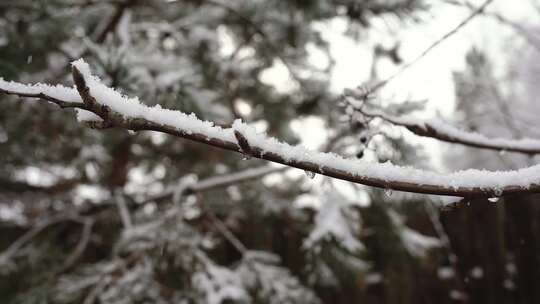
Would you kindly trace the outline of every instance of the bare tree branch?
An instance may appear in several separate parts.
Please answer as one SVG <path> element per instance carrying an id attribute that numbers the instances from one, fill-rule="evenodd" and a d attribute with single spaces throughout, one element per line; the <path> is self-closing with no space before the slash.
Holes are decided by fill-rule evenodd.
<path id="1" fill-rule="evenodd" d="M 83 103 L 75 102 L 68 101 L 59 99 L 46 94 L 45 92 L 31 93 L 17 92 L 0 88 L 0 92 L 9 95 L 15 95 L 21 97 L 36 98 L 47 101 L 57 104 L 60 108 L 79 108 L 84 109 L 85 107 Z"/>
<path id="2" fill-rule="evenodd" d="M 403 127 L 415 134 L 419 136 L 433 138 L 444 142 L 455 143 L 471 147 L 500 151 L 516 152 L 531 155 L 540 154 L 540 140 L 528 139 L 521 139 L 517 140 L 498 138 L 489 138 L 483 135 L 476 133 L 465 132 L 447 124 L 441 122 L 416 120 L 396 117 L 379 111 L 369 111 L 362 107 L 353 107 L 356 111 L 369 118 L 379 118 L 393 125 Z"/>
<path id="3" fill-rule="evenodd" d="M 214 189 L 226 187 L 235 184 L 249 181 L 274 173 L 281 172 L 290 168 L 285 166 L 281 167 L 269 166 L 262 166 L 262 167 L 246 169 L 242 171 L 224 175 L 211 177 L 186 186 L 180 195 L 192 194 Z M 159 201 L 173 197 L 176 191 L 172 190 L 170 191 L 166 191 L 158 195 L 145 200 L 140 205 L 151 201 Z"/>
<path id="4" fill-rule="evenodd" d="M 528 30 L 518 23 L 509 19 L 498 13 L 494 12 L 489 12 L 484 10 L 480 12 L 484 16 L 493 18 L 501 23 L 506 25 L 511 28 L 517 33 L 521 36 L 533 47 L 540 52 L 540 38 L 536 37 L 527 31 Z M 453 5 L 466 7 L 471 10 L 476 10 L 477 8 L 476 6 L 468 1 L 463 2 L 459 1 L 447 0 L 445 2 Z M 535 1 L 531 1 L 531 4 L 537 5 Z"/>
<path id="5" fill-rule="evenodd" d="M 212 146 L 244 154 L 234 134 L 234 130 L 239 131 L 246 140 L 250 148 L 250 156 L 274 162 L 339 179 L 370 186 L 401 191 L 428 194 L 467 197 L 487 197 L 500 196 L 517 193 L 540 193 L 539 165 L 517 171 L 495 172 L 470 170 L 447 174 L 442 174 L 388 164 L 378 164 L 343 158 L 333 154 L 313 152 L 301 147 L 293 147 L 270 138 L 253 134 L 254 130 L 239 122 L 233 130 L 219 128 L 182 113 L 158 108 L 149 108 L 129 100 L 97 100 L 91 94 L 84 75 L 78 70 L 77 65 L 87 65 L 82 61 L 73 65 L 73 77 L 84 104 L 84 108 L 100 117 L 105 123 L 115 127 L 138 131 L 146 130 L 161 132 L 188 139 Z M 167 117 L 182 120 L 179 124 L 149 117 L 146 112 L 156 115 L 170 115 Z M 113 90 L 91 79 L 93 85 L 97 91 L 103 90 L 114 94 Z M 137 116 L 131 116 L 123 112 L 134 107 L 141 111 Z M 110 106 L 115 106 L 117 110 L 113 111 Z M 114 97 L 122 98 L 120 94 Z"/>

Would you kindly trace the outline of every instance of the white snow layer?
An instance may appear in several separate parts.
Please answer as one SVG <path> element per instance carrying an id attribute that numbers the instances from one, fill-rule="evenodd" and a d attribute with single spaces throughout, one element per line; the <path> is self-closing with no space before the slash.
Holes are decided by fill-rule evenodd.
<path id="1" fill-rule="evenodd" d="M 375 163 L 354 159 L 346 159 L 333 153 L 325 153 L 309 151 L 302 146 L 293 146 L 280 142 L 274 138 L 269 138 L 265 135 L 257 133 L 254 128 L 236 120 L 233 125 L 234 129 L 241 132 L 251 145 L 259 148 L 266 152 L 271 152 L 283 156 L 286 160 L 307 161 L 318 164 L 321 172 L 327 167 L 344 171 L 356 176 L 362 176 L 389 181 L 406 182 L 423 185 L 445 185 L 455 188 L 463 187 L 472 188 L 476 187 L 484 189 L 499 189 L 509 186 L 516 186 L 527 188 L 534 184 L 540 183 L 540 164 L 519 170 L 505 171 L 494 171 L 470 169 L 447 174 L 442 174 L 414 168 L 394 165 L 390 162 L 382 163 Z"/>
<path id="2" fill-rule="evenodd" d="M 475 132 L 471 132 L 460 129 L 444 122 L 432 119 L 423 123 L 427 125 L 441 133 L 445 134 L 451 137 L 481 144 L 496 146 L 506 149 L 517 148 L 527 150 L 540 150 L 540 140 L 528 138 L 518 139 L 494 138 L 489 138 L 482 134 Z"/>
<path id="3" fill-rule="evenodd" d="M 113 111 L 121 114 L 127 118 L 142 118 L 163 125 L 171 126 L 181 130 L 185 131 L 189 134 L 194 133 L 203 134 L 210 138 L 217 138 L 231 142 L 236 142 L 232 129 L 222 129 L 221 127 L 215 126 L 213 122 L 199 120 L 193 113 L 189 115 L 182 112 L 162 108 L 159 104 L 153 107 L 149 107 L 141 103 L 137 97 L 130 98 L 102 84 L 99 79 L 91 74 L 89 66 L 82 58 L 72 63 L 81 73 L 84 77 L 90 93 L 98 103 L 105 105 Z"/>
<path id="4" fill-rule="evenodd" d="M 364 245 L 354 236 L 355 229 L 349 225 L 349 221 L 343 216 L 343 208 L 348 205 L 340 204 L 341 200 L 330 200 L 327 198 L 340 198 L 325 193 L 326 198 L 323 204 L 319 210 L 315 219 L 315 223 L 314 228 L 308 237 L 304 242 L 303 247 L 309 249 L 320 245 L 320 243 L 325 240 L 330 240 L 333 238 L 343 246 L 350 252 L 356 252 L 363 249 Z"/>
<path id="5" fill-rule="evenodd" d="M 83 101 L 75 87 L 70 88 L 60 85 L 53 86 L 39 83 L 31 85 L 32 84 L 23 84 L 10 81 L 6 81 L 2 78 L 0 78 L 0 89 L 9 93 L 16 93 L 28 95 L 36 95 L 42 94 L 53 98 L 59 100 L 72 103 L 82 103 Z M 76 109 L 78 122 L 91 121 L 101 121 L 101 118 L 92 112 L 81 109 Z"/>
<path id="6" fill-rule="evenodd" d="M 38 83 L 33 85 L 23 84 L 11 81 L 6 81 L 0 77 L 0 90 L 2 90 L 13 93 L 17 92 L 19 93 L 36 95 L 43 94 L 62 101 L 77 103 L 81 103 L 82 99 L 75 88 L 70 88 L 60 85 L 53 86 L 45 84 Z"/>

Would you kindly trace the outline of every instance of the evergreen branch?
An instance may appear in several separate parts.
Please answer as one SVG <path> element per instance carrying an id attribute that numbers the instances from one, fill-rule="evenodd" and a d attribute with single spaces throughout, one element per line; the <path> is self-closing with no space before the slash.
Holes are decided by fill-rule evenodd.
<path id="1" fill-rule="evenodd" d="M 70 5 L 78 5 L 84 7 L 93 5 L 97 5 L 105 3 L 114 4 L 115 6 L 114 12 L 103 27 L 98 27 L 98 31 L 95 34 L 95 44 L 103 44 L 109 34 L 115 30 L 118 24 L 121 20 L 127 9 L 136 4 L 138 0 L 110 0 L 106 1 L 94 0 L 85 0 L 87 1 L 75 4 Z M 67 53 L 60 50 L 60 52 L 67 57 L 67 61 L 62 68 L 53 72 L 53 76 L 52 79 L 55 79 L 61 76 L 63 72 L 68 68 L 70 64 L 69 62 L 73 60 L 72 56 Z M 85 57 L 90 53 L 90 49 L 86 46 L 79 54 L 77 57 Z M 67 3 L 64 5 L 68 5 Z"/>
<path id="2" fill-rule="evenodd" d="M 279 167 L 269 166 L 263 166 L 256 168 L 252 168 L 237 172 L 223 175 L 210 177 L 186 186 L 182 189 L 181 193 L 177 193 L 179 195 L 187 195 L 225 187 L 236 184 L 253 180 L 274 173 L 280 172 L 291 168 L 284 166 Z M 176 192 L 174 189 L 170 191 L 166 191 L 156 196 L 149 198 L 138 204 L 141 205 L 153 201 L 160 201 L 166 199 L 172 198 Z"/>
<path id="3" fill-rule="evenodd" d="M 213 211 L 208 208 L 202 203 L 202 199 L 198 199 L 198 204 L 200 208 L 207 216 L 215 228 L 217 232 L 221 234 L 225 239 L 230 244 L 244 257 L 248 250 L 246 246 L 241 242 L 227 226 L 226 224 L 217 217 Z"/>
<path id="4" fill-rule="evenodd" d="M 210 219 L 219 233 L 220 233 L 243 257 L 248 250 L 247 248 L 222 221 L 210 210 L 206 210 L 206 213 L 209 215 Z"/>
<path id="5" fill-rule="evenodd" d="M 62 179 L 58 181 L 54 184 L 49 186 L 35 185 L 22 181 L 18 181 L 3 177 L 0 177 L 0 192 L 7 193 L 41 192 L 43 193 L 54 194 L 69 191 L 79 184 L 80 180 L 78 179 Z"/>
<path id="6" fill-rule="evenodd" d="M 96 43 L 100 44 L 104 42 L 110 32 L 114 31 L 122 18 L 125 12 L 130 6 L 134 5 L 137 0 L 127 0 L 117 4 L 114 13 L 103 28 L 103 30 L 98 34 L 96 39 Z"/>
<path id="7" fill-rule="evenodd" d="M 219 1 L 211 0 L 204 0 L 204 2 L 214 6 L 219 7 L 230 13 L 234 15 L 246 23 L 249 27 L 265 41 L 268 48 L 274 53 L 276 57 L 284 66 L 290 74 L 293 79 L 297 82 L 300 87 L 304 87 L 304 84 L 301 78 L 296 72 L 289 62 L 282 53 L 281 49 L 275 45 L 270 38 L 262 28 L 254 21 L 240 12 L 233 8 Z"/>
<path id="8" fill-rule="evenodd" d="M 44 220 L 38 223 L 15 241 L 4 251 L 0 255 L 0 265 L 10 262 L 20 249 L 47 228 L 62 222 L 69 221 L 79 222 L 84 224 L 84 219 L 76 215 L 68 215 L 62 214 Z"/>
<path id="9" fill-rule="evenodd" d="M 63 266 L 59 273 L 64 273 L 70 270 L 75 264 L 83 254 L 87 247 L 89 243 L 92 233 L 92 229 L 95 221 L 91 218 L 86 218 L 82 220 L 83 226 L 80 239 L 77 245 L 73 251 L 68 257 L 65 261 Z"/>
<path id="10" fill-rule="evenodd" d="M 0 2 L 0 8 L 10 9 L 33 10 L 41 8 L 44 4 L 33 0 L 26 2 L 23 0 L 14 0 L 10 2 Z M 83 0 L 79 1 L 57 1 L 52 5 L 59 5 L 71 7 L 86 7 L 91 5 L 102 4 L 121 4 L 121 0 Z"/>

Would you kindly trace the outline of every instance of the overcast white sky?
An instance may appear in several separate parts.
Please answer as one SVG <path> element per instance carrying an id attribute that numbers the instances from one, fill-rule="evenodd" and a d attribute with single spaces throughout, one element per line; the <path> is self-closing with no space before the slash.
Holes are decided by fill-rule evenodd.
<path id="1" fill-rule="evenodd" d="M 382 96 L 398 102 L 407 99 L 428 99 L 425 115 L 429 117 L 440 114 L 444 117 L 451 117 L 454 110 L 454 89 L 452 72 L 463 70 L 466 52 L 474 46 L 486 51 L 497 64 L 503 65 L 508 57 L 507 53 L 516 45 L 507 45 L 508 41 L 516 41 L 509 38 L 516 35 L 512 29 L 491 18 L 480 15 L 453 36 L 445 41 L 420 61 L 398 77 L 383 90 Z M 412 60 L 421 53 L 431 44 L 452 29 L 472 13 L 469 9 L 445 3 L 440 0 L 431 0 L 432 8 L 429 12 L 420 14 L 424 22 L 405 26 L 392 19 L 378 19 L 374 21 L 374 27 L 368 31 L 366 39 L 356 42 L 342 36 L 347 25 L 342 20 L 336 20 L 321 26 L 331 43 L 331 50 L 336 62 L 333 74 L 333 89 L 340 93 L 344 88 L 354 87 L 368 79 L 371 65 L 371 49 L 376 44 L 393 45 L 397 37 L 401 43 L 399 52 L 405 62 Z M 535 23 L 534 18 L 539 15 L 532 9 L 531 2 L 540 0 L 495 0 L 486 11 L 494 11 L 509 19 L 521 24 Z M 326 140 L 323 133 L 317 131 L 303 137 L 303 143 L 312 149 Z M 308 119 L 305 123 L 296 125 L 298 130 L 320 130 L 324 128 L 324 122 Z M 395 73 L 396 67 L 389 65 L 379 70 L 382 79 Z M 479 6 L 486 0 L 470 0 L 474 5 Z"/>
<path id="2" fill-rule="evenodd" d="M 506 56 L 502 53 L 508 50 L 508 37 L 515 34 L 512 29 L 488 17 L 478 16 L 463 29 L 435 49 L 428 55 L 388 86 L 385 91 L 386 95 L 393 95 L 397 99 L 411 96 L 418 99 L 427 97 L 430 109 L 436 109 L 447 115 L 453 111 L 454 93 L 453 89 L 452 72 L 462 70 L 464 66 L 464 55 L 473 46 L 479 47 L 493 56 L 500 56 L 503 61 Z M 371 30 L 367 41 L 359 44 L 343 39 L 341 33 L 344 27 L 343 22 L 335 21 L 328 29 L 329 35 L 332 39 L 332 50 L 337 60 L 337 64 L 334 73 L 334 88 L 339 91 L 346 87 L 353 87 L 357 85 L 368 76 L 371 54 L 366 46 L 391 40 L 383 34 L 388 31 L 383 19 L 378 19 L 376 23 L 375 29 Z M 400 54 L 406 62 L 412 60 L 431 44 L 457 25 L 471 13 L 468 9 L 447 4 L 439 0 L 431 1 L 433 7 L 428 14 L 420 14 L 425 22 L 418 25 L 400 26 L 394 23 L 392 29 L 401 42 Z M 488 7 L 488 11 L 495 11 L 509 19 L 524 25 L 534 17 L 529 0 L 496 0 Z M 470 2 L 478 6 L 485 0 L 474 0 Z M 390 66 L 386 72 L 390 75 L 395 71 Z"/>

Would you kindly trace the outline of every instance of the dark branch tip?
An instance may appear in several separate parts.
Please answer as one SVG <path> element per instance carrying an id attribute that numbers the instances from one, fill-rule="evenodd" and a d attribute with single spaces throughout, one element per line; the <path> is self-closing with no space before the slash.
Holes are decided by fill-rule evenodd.
<path id="1" fill-rule="evenodd" d="M 72 75 L 76 86 L 79 91 L 84 90 L 88 89 L 87 88 L 85 79 L 81 72 L 80 72 L 76 66 L 72 66 Z"/>
<path id="2" fill-rule="evenodd" d="M 240 151 L 245 154 L 252 155 L 252 151 L 251 146 L 250 146 L 248 141 L 243 134 L 238 131 L 239 130 L 234 130 L 234 134 L 240 148 Z"/>

